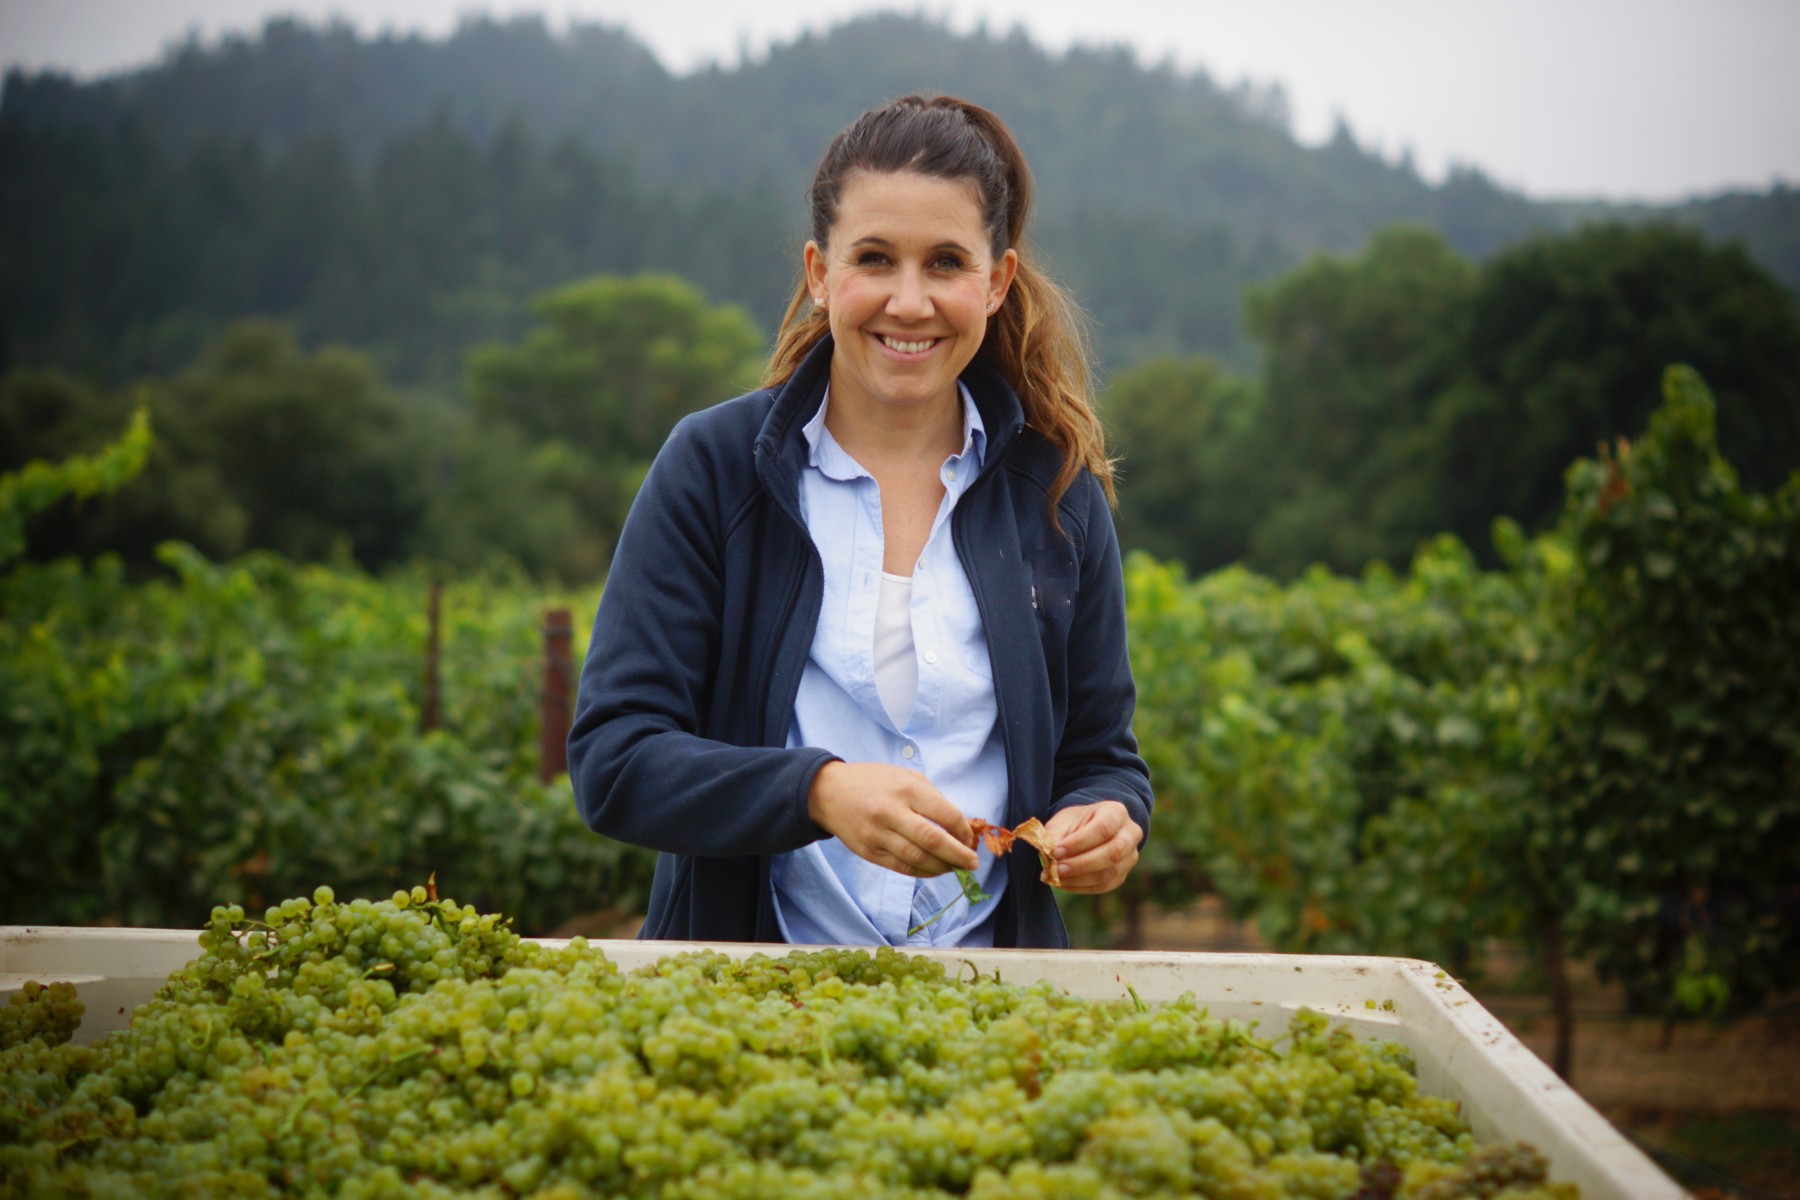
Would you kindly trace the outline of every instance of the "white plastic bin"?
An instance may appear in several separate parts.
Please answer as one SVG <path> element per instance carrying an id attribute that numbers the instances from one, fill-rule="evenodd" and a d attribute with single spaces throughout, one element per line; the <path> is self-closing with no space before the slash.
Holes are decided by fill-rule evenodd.
<path id="1" fill-rule="evenodd" d="M 1257 1022 L 1265 1035 L 1281 1032 L 1296 1009 L 1311 1008 L 1365 1036 L 1399 1040 L 1411 1049 L 1424 1090 L 1459 1101 L 1479 1141 L 1530 1141 L 1549 1158 L 1555 1178 L 1578 1183 L 1586 1200 L 1675 1200 L 1685 1193 L 1441 969 L 1424 961 L 1376 957 L 1140 952 L 981 950 L 923 952 L 955 968 L 964 962 L 1018 984 L 1045 980 L 1076 996 L 1107 999 L 1126 996 L 1128 986 L 1147 1002 L 1167 1001 L 1189 992 L 1215 1015 Z M 77 1040 L 90 1041 L 129 1024 L 132 1007 L 148 999 L 162 980 L 198 954 L 197 935 L 191 931 L 0 926 L 0 996 L 29 980 L 75 982 L 87 1010 Z M 785 946 L 624 941 L 591 942 L 625 970 L 682 951 L 713 949 L 737 957 L 788 952 Z"/>

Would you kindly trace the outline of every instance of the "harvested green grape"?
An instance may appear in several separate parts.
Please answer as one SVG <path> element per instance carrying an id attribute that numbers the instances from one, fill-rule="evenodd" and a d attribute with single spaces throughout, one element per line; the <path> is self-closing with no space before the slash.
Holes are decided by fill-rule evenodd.
<path id="1" fill-rule="evenodd" d="M 626 974 L 581 939 L 555 950 L 517 939 L 506 923 L 420 889 L 340 904 L 323 888 L 249 922 L 239 908 L 215 909 L 197 957 L 135 1013 L 131 1027 L 88 1047 L 30 1038 L 0 1051 L 0 1197 L 332 1194 L 354 1200 L 393 1196 L 740 1198 L 969 1196 L 978 1200 L 1202 1195 L 1229 1200 L 1569 1200 L 1573 1187 L 1545 1184 L 1543 1162 L 1524 1147 L 1478 1150 L 1452 1102 L 1419 1094 L 1404 1047 L 1356 1039 L 1305 1012 L 1276 1040 L 1208 1015 L 1187 998 L 1163 1006 L 1077 1000 L 1046 986 L 949 977 L 940 963 L 891 951 L 817 950 L 735 961 L 714 953 L 678 955 Z"/>
<path id="2" fill-rule="evenodd" d="M 79 1025 L 84 1010 L 73 985 L 56 981 L 46 986 L 36 981 L 27 981 L 19 991 L 12 994 L 0 1009 L 0 1049 L 10 1048 L 34 1039 L 41 1039 L 50 1045 L 58 1045 L 69 1040 Z"/>

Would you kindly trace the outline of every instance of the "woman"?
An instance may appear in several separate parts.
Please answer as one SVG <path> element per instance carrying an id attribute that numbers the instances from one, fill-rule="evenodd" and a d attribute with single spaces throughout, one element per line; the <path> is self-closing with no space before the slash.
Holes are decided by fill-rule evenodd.
<path id="1" fill-rule="evenodd" d="M 598 614 L 570 736 L 571 777 L 582 816 L 600 834 L 660 850 L 645 938 L 939 945 L 1064 946 L 1068 940 L 1044 873 L 1030 850 L 997 859 L 978 850 L 970 818 L 1011 827 L 1037 816 L 1055 843 L 1060 887 L 1088 894 L 1117 888 L 1136 861 L 1153 800 L 1131 728 L 1135 694 L 1127 660 L 1119 553 L 1109 511 L 1111 476 L 1098 423 L 1085 399 L 1085 359 L 1062 294 L 1032 266 L 1023 243 L 1030 179 L 1015 141 L 992 113 L 958 99 L 909 97 L 864 114 L 829 145 L 813 183 L 802 281 L 783 323 L 764 388 L 683 420 L 658 456 L 623 528 Z M 974 872 L 986 899 L 969 901 L 953 869 Z"/>

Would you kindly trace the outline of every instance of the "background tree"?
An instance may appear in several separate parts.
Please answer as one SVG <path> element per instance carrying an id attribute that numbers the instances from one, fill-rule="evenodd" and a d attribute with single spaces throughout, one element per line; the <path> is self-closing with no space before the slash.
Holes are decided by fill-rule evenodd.
<path id="1" fill-rule="evenodd" d="M 1597 443 L 1644 427 L 1660 370 L 1674 358 L 1700 363 L 1719 378 L 1719 442 L 1753 487 L 1770 488 L 1800 459 L 1800 312 L 1780 286 L 1736 248 L 1711 246 L 1689 229 L 1615 225 L 1541 238 L 1479 266 L 1460 257 L 1432 231 L 1407 226 L 1381 231 L 1355 259 L 1323 256 L 1249 295 L 1247 324 L 1264 349 L 1259 400 L 1231 421 L 1201 431 L 1168 411 L 1152 418 L 1159 431 L 1133 426 L 1150 412 L 1132 371 L 1118 377 L 1111 415 L 1142 469 L 1134 484 L 1157 515 L 1150 525 L 1121 521 L 1124 543 L 1182 557 L 1200 571 L 1235 561 L 1287 578 L 1315 562 L 1345 572 L 1377 559 L 1399 568 L 1434 531 L 1449 529 L 1490 565 L 1498 561 L 1488 532 L 1498 516 L 1516 520 L 1530 533 L 1548 529 L 1560 514 L 1564 466 Z M 1234 557 L 1213 558 L 1190 533 L 1201 527 Z M 1159 367 L 1156 388 L 1179 388 L 1166 367 Z M 1189 448 L 1198 437 L 1207 443 L 1206 462 Z"/>
<path id="2" fill-rule="evenodd" d="M 59 503 L 33 518 L 29 527 L 30 556 L 44 561 L 68 555 L 92 556 L 106 551 L 122 555 L 135 572 L 150 569 L 155 545 L 168 538 L 182 539 L 211 555 L 228 556 L 246 548 L 247 513 L 226 487 L 218 466 L 195 447 L 190 432 L 196 414 L 177 410 L 159 385 L 109 390 L 56 370 L 12 372 L 0 385 L 0 469 L 15 469 L 31 458 L 59 458 L 93 451 L 108 428 L 115 428 L 135 398 L 157 413 L 157 428 L 144 468 L 132 489 L 122 495 Z"/>
<path id="3" fill-rule="evenodd" d="M 373 567 L 394 563 L 412 555 L 423 506 L 418 464 L 403 433 L 403 414 L 365 357 L 340 348 L 304 354 L 287 329 L 266 322 L 236 324 L 193 365 L 173 379 L 107 392 L 57 372 L 17 372 L 0 387 L 0 429 L 10 434 L 0 455 L 0 470 L 22 459 L 87 452 L 140 401 L 152 415 L 158 435 L 145 470 L 133 488 L 114 496 L 56 506 L 33 522 L 29 545 L 34 558 L 114 551 L 140 570 L 154 563 L 155 546 L 166 539 L 184 540 L 214 557 L 230 557 L 254 546 L 315 562 L 344 552 Z"/>
<path id="4" fill-rule="evenodd" d="M 1267 484 L 1241 453 L 1243 441 L 1257 418 L 1255 388 L 1207 359 L 1164 359 L 1148 362 L 1118 376 L 1105 388 L 1101 408 L 1108 432 L 1109 448 L 1120 460 L 1119 506 L 1116 519 L 1121 543 L 1167 560 L 1179 560 L 1198 573 L 1236 561 L 1244 553 L 1249 534 L 1268 499 Z"/>
<path id="5" fill-rule="evenodd" d="M 469 355 L 468 389 L 481 422 L 510 429 L 527 443 L 552 448 L 569 495 L 593 539 L 608 552 L 648 464 L 680 417 L 754 387 L 761 373 L 764 345 L 754 326 L 739 308 L 709 306 L 699 290 L 675 277 L 648 275 L 631 278 L 599 277 L 568 285 L 540 297 L 532 306 L 541 324 L 517 343 L 480 346 Z"/>
<path id="6" fill-rule="evenodd" d="M 534 443 L 511 427 L 483 422 L 464 409 L 449 410 L 425 400 L 414 405 L 415 431 L 422 456 L 426 503 L 416 547 L 417 555 L 460 574 L 473 570 L 503 573 L 519 568 L 533 578 L 590 581 L 604 574 L 610 543 L 595 532 L 592 515 L 581 510 L 577 497 L 594 486 L 590 464 L 559 441 Z"/>
<path id="7" fill-rule="evenodd" d="M 193 417 L 190 427 L 197 455 L 217 466 L 228 492 L 244 507 L 249 521 L 244 535 L 250 544 L 302 560 L 320 560 L 342 547 L 374 567 L 405 558 L 423 506 L 398 441 L 399 414 L 366 357 L 332 347 L 308 355 L 299 350 L 289 329 L 249 321 L 235 326 L 197 366 L 172 381 L 168 405 Z"/>
<path id="8" fill-rule="evenodd" d="M 1404 564 L 1421 539 L 1444 525 L 1423 478 L 1431 402 L 1457 376 L 1463 326 L 1478 271 L 1429 229 L 1400 226 L 1377 233 L 1359 259 L 1320 258 L 1248 297 L 1248 326 L 1263 349 L 1263 399 L 1256 424 L 1239 451 L 1258 463 L 1273 502 L 1249 538 L 1249 560 L 1263 569 L 1290 576 L 1316 560 L 1342 572 L 1354 570 L 1373 558 Z"/>
<path id="9" fill-rule="evenodd" d="M 1484 547 L 1488 523 L 1500 513 L 1534 531 L 1554 524 L 1563 506 L 1563 465 L 1591 452 L 1596 444 L 1646 427 L 1666 365 L 1686 362 L 1707 379 L 1717 399 L 1719 444 L 1752 488 L 1773 488 L 1800 459 L 1800 315 L 1791 296 L 1738 247 L 1711 245 L 1693 231 L 1666 225 L 1601 225 L 1558 237 L 1544 237 L 1496 256 L 1480 273 L 1455 359 L 1461 373 L 1454 390 L 1437 399 L 1434 490 L 1445 502 L 1435 522 Z"/>
<path id="10" fill-rule="evenodd" d="M 762 341 L 741 310 L 710 306 L 694 287 L 669 276 L 598 277 L 545 294 L 535 305 L 543 324 L 517 343 L 491 343 L 469 354 L 470 405 L 448 403 L 435 391 L 400 392 L 385 385 L 368 357 L 340 347 L 305 353 L 288 327 L 253 320 L 235 324 L 175 378 L 111 390 L 54 370 L 18 370 L 0 382 L 0 470 L 93 451 L 104 431 L 118 428 L 141 399 L 155 418 L 158 436 L 143 476 L 127 494 L 57 504 L 31 519 L 31 555 L 41 559 L 116 551 L 137 571 L 158 570 L 157 545 L 169 539 L 185 541 L 216 560 L 263 548 L 306 562 L 346 555 L 373 570 L 421 557 L 456 568 L 518 566 L 537 576 L 589 581 L 603 573 L 614 537 L 651 458 L 679 417 L 753 387 L 761 370 Z"/>
<path id="11" fill-rule="evenodd" d="M 75 456 L 56 462 L 35 459 L 16 471 L 0 472 L 0 567 L 21 555 L 26 548 L 25 529 L 27 518 L 66 497 L 82 499 L 117 490 L 139 474 L 147 457 L 151 439 L 147 412 L 140 409 L 121 438 L 92 456 Z"/>

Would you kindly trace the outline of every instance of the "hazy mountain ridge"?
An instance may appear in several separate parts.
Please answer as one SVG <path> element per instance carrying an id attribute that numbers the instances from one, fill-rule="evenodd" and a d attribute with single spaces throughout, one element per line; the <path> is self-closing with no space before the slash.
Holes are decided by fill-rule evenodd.
<path id="1" fill-rule="evenodd" d="M 275 148 L 321 132 L 336 135 L 359 163 L 371 161 L 383 144 L 444 112 L 465 132 L 483 140 L 498 131 L 515 111 L 549 135 L 580 125 L 596 147 L 618 139 L 612 125 L 629 99 L 644 98 L 663 104 L 673 80 L 647 49 L 624 32 L 598 25 L 578 25 L 565 36 L 554 35 L 541 19 L 467 21 L 448 39 L 386 35 L 365 39 L 347 24 L 311 25 L 292 18 L 274 18 L 254 37 L 230 36 L 214 44 L 184 41 L 153 65 L 82 84 L 56 72 L 7 72 L 0 111 L 31 124 L 105 123 L 135 117 L 179 147 L 208 134 L 249 137 Z"/>
<path id="2" fill-rule="evenodd" d="M 863 108 L 904 92 L 953 91 L 992 106 L 1014 125 L 1039 175 L 1044 216 L 1054 219 L 1091 207 L 1179 218 L 1187 223 L 1265 224 L 1296 245 L 1351 246 L 1369 226 L 1404 217 L 1432 221 L 1457 195 L 1359 148 L 1346 130 L 1324 147 L 1303 147 L 1290 135 L 1279 89 L 1221 89 L 1205 73 L 1143 66 L 1127 48 L 1076 48 L 1055 56 L 1016 33 L 958 35 L 924 18 L 876 14 L 783 44 L 740 66 L 672 77 L 630 33 L 600 25 L 578 25 L 558 36 L 539 18 L 467 21 L 447 40 L 386 36 L 365 40 L 347 25 L 311 26 L 289 19 L 270 20 L 257 37 L 180 45 L 151 67 L 83 85 L 54 74 L 8 73 L 0 111 L 31 124 L 95 123 L 132 116 L 179 146 L 209 134 L 242 135 L 276 148 L 311 134 L 334 133 L 358 161 L 367 162 L 385 142 L 442 112 L 474 139 L 490 138 L 516 112 L 546 141 L 571 132 L 598 153 L 628 156 L 653 181 L 677 185 L 732 186 L 757 181 L 801 187 L 827 137 Z"/>
<path id="3" fill-rule="evenodd" d="M 1242 289 L 1292 267 L 1314 251 L 1354 252 L 1375 229 L 1401 221 L 1434 226 L 1461 252 L 1479 258 L 1532 234 L 1605 218 L 1686 220 L 1714 236 L 1737 238 L 1792 291 L 1800 292 L 1800 203 L 1790 189 L 1712 197 L 1672 207 L 1531 201 L 1466 168 L 1437 186 L 1361 147 L 1346 127 L 1324 146 L 1303 146 L 1291 134 L 1279 88 L 1222 88 L 1206 74 L 1143 64 L 1126 48 L 1078 48 L 1052 55 L 1020 33 L 959 35 L 925 18 L 873 15 L 784 43 L 740 65 L 673 76 L 628 31 L 584 23 L 558 35 L 539 18 L 469 20 L 448 38 L 362 37 L 349 27 L 273 19 L 256 36 L 177 46 L 153 66 L 84 84 L 50 73 L 9 72 L 0 99 L 0 126 L 52 138 L 89 130 L 131 130 L 172 151 L 245 143 L 271 162 L 306 153 L 341 156 L 364 179 L 392 169 L 394 147 L 431 129 L 463 137 L 501 172 L 509 138 L 551 148 L 570 140 L 646 189 L 638 210 L 646 222 L 681 208 L 699 227 L 612 229 L 612 238 L 678 247 L 675 258 L 621 252 L 591 260 L 688 270 L 709 209 L 735 208 L 734 195 L 759 213 L 718 232 L 707 252 L 736 257 L 703 280 L 716 295 L 745 304 L 767 329 L 778 315 L 806 180 L 827 137 L 864 107 L 909 91 L 951 91 L 992 106 L 1013 125 L 1037 173 L 1041 246 L 1099 322 L 1107 360 L 1119 365 L 1156 353 L 1210 353 L 1247 366 L 1239 314 Z M 786 197 L 792 206 L 785 237 L 768 224 Z M 767 275 L 782 286 L 745 283 Z"/>

